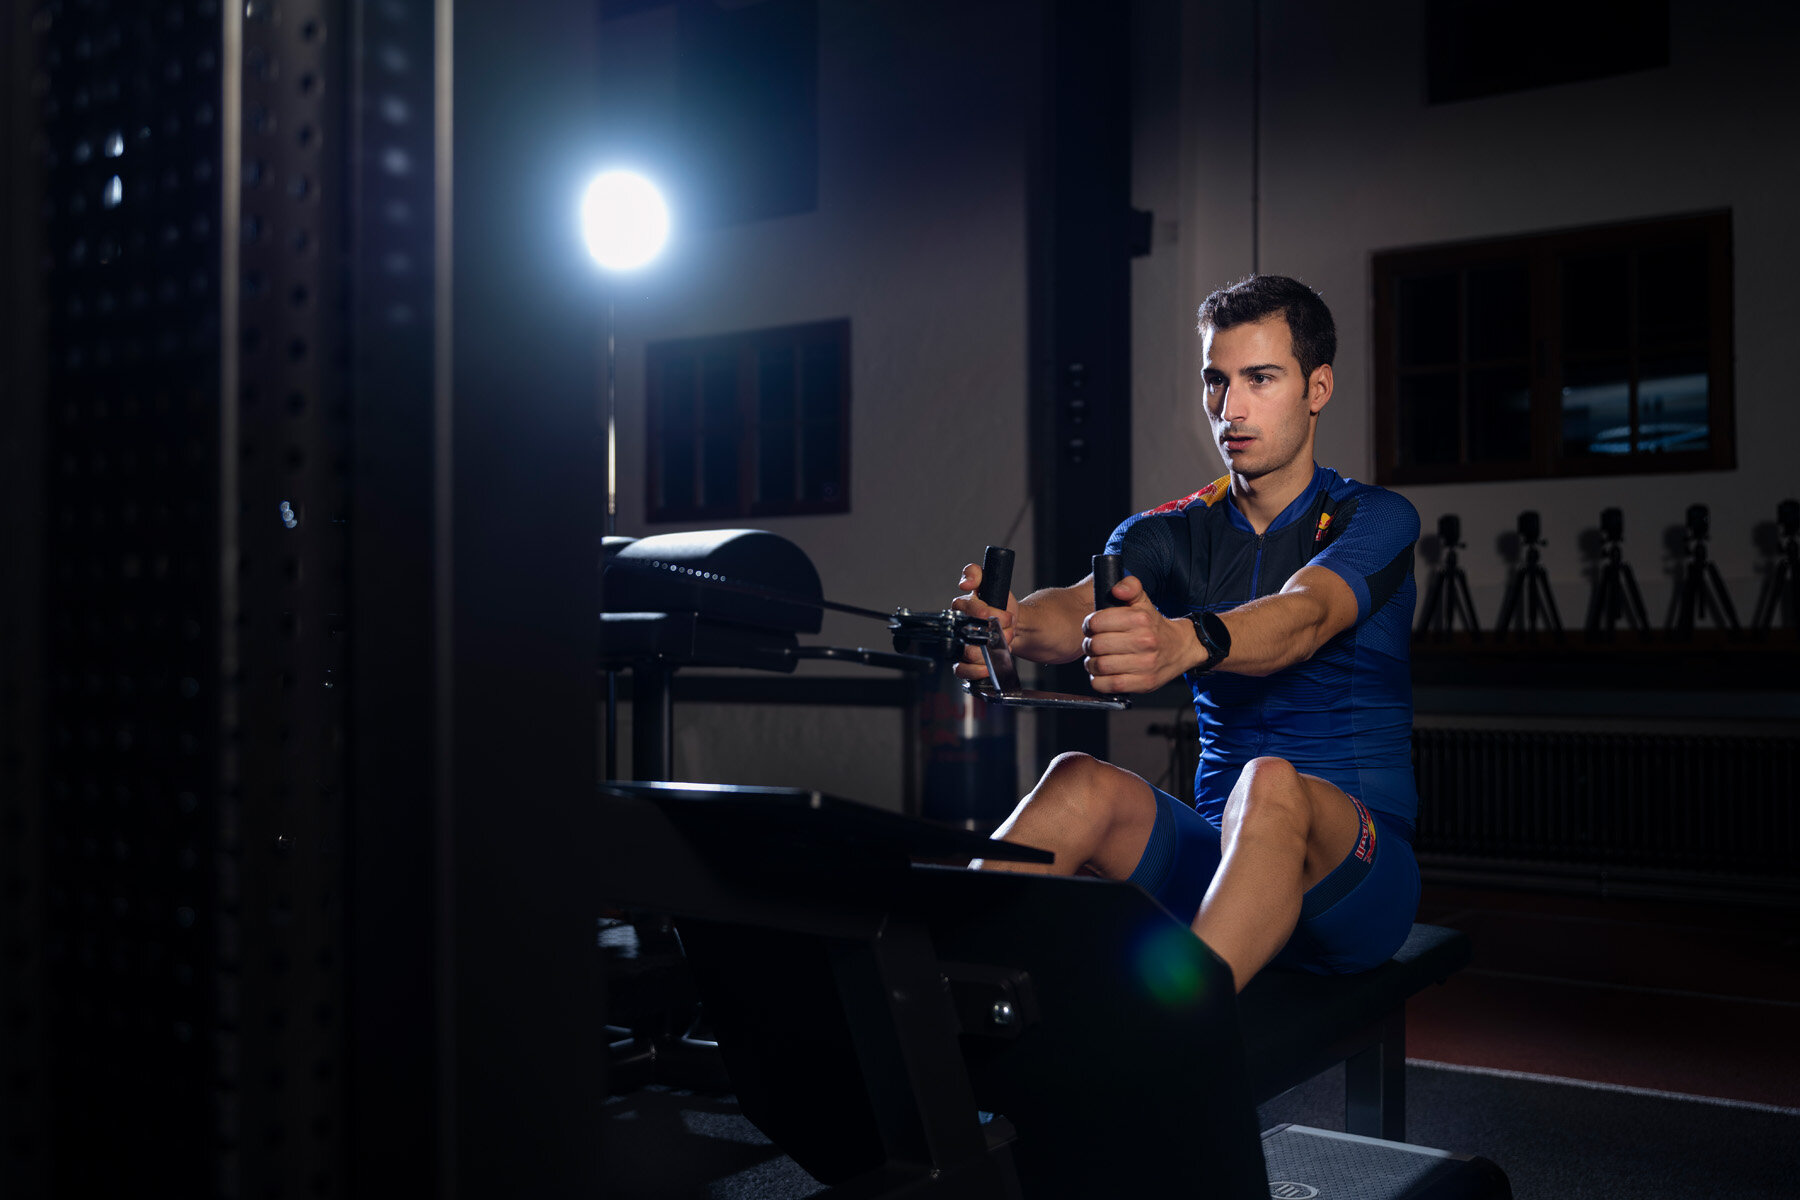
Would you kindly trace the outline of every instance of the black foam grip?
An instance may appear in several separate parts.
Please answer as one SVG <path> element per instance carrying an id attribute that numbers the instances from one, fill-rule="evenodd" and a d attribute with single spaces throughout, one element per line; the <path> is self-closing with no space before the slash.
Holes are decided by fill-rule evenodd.
<path id="1" fill-rule="evenodd" d="M 1124 578 L 1120 554 L 1100 554 L 1092 557 L 1095 610 L 1123 606 L 1124 602 L 1113 597 L 1112 588 Z"/>
<path id="2" fill-rule="evenodd" d="M 982 582 L 976 593 L 978 599 L 990 607 L 1004 610 L 1009 595 L 1015 555 L 1013 550 L 1006 547 L 988 546 L 985 551 L 982 567 Z"/>

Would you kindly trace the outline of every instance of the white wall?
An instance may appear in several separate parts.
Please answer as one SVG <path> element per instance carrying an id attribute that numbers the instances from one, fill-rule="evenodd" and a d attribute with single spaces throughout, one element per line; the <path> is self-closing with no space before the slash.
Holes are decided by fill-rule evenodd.
<path id="1" fill-rule="evenodd" d="M 1370 255 L 1375 251 L 1723 208 L 1732 210 L 1735 256 L 1737 470 L 1724 472 L 1403 488 L 1430 530 L 1441 512 L 1459 512 L 1469 549 L 1462 558 L 1482 621 L 1493 624 L 1506 576 L 1495 542 L 1525 508 L 1540 510 L 1549 542 L 1544 559 L 1566 620 L 1579 621 L 1588 595 L 1577 539 L 1609 504 L 1625 511 L 1628 549 L 1653 619 L 1660 622 L 1672 589 L 1663 565 L 1663 535 L 1695 501 L 1712 506 L 1713 556 L 1744 616 L 1761 586 L 1751 528 L 1772 521 L 1777 501 L 1800 494 L 1800 412 L 1781 376 L 1791 356 L 1800 237 L 1793 215 L 1800 163 L 1790 151 L 1800 97 L 1791 55 L 1800 26 L 1794 6 L 1671 3 L 1671 64 L 1667 69 L 1434 107 L 1425 104 L 1421 0 L 1336 5 L 1296 0 L 1262 0 L 1260 269 L 1300 277 L 1322 291 L 1339 322 L 1338 390 L 1320 425 L 1318 459 L 1358 478 L 1373 479 Z M 1180 303 L 1186 321 L 1207 290 L 1250 269 L 1250 6 L 1224 0 L 1184 0 L 1181 16 L 1185 66 L 1181 129 L 1181 243 L 1188 279 Z M 1146 500 L 1180 493 L 1162 481 L 1216 475 L 1214 463 L 1190 464 L 1187 446 L 1156 437 L 1147 413 L 1168 400 L 1140 391 L 1136 450 L 1141 478 L 1158 481 Z M 1181 397 L 1195 396 L 1191 345 L 1160 373 L 1175 378 Z M 1161 341 L 1161 313 L 1139 312 L 1137 336 Z"/>
<path id="2" fill-rule="evenodd" d="M 1470 547 L 1463 560 L 1484 621 L 1494 621 L 1505 577 L 1495 543 L 1525 507 L 1544 513 L 1547 565 L 1567 619 L 1578 620 L 1588 595 L 1577 540 L 1607 504 L 1626 510 L 1629 554 L 1657 620 L 1668 600 L 1662 534 L 1696 500 L 1713 506 L 1714 554 L 1742 610 L 1760 583 L 1750 531 L 1800 486 L 1789 456 L 1800 443 L 1800 410 L 1779 389 L 1800 241 L 1786 212 L 1800 189 L 1800 165 L 1784 151 L 1800 101 L 1785 55 L 1800 19 L 1675 0 L 1669 69 L 1431 108 L 1424 103 L 1421 0 L 1344 5 L 1262 0 L 1260 269 L 1302 277 L 1322 291 L 1339 319 L 1338 392 L 1320 427 L 1319 459 L 1355 477 L 1373 478 L 1370 256 L 1378 250 L 1721 208 L 1733 210 L 1736 264 L 1738 470 L 1715 473 L 1404 488 L 1430 528 L 1442 511 L 1460 512 Z M 1036 10 L 1027 0 L 820 0 L 820 206 L 811 214 L 711 231 L 679 230 L 666 260 L 619 291 L 622 532 L 639 535 L 676 528 L 643 524 L 642 360 L 644 342 L 847 316 L 853 321 L 852 509 L 848 515 L 759 521 L 808 550 L 832 598 L 880 609 L 941 606 L 951 596 L 956 568 L 1006 532 L 1025 498 L 1027 128 Z M 1252 269 L 1251 6 L 1228 0 L 1134 0 L 1134 204 L 1154 211 L 1153 253 L 1133 263 L 1133 505 L 1147 506 L 1188 492 L 1224 470 L 1198 419 L 1194 309 L 1207 291 Z M 735 714 L 729 705 L 677 712 L 678 771 L 744 781 L 827 781 L 837 791 L 891 806 L 901 803 L 897 736 L 887 712 Z M 651 118 L 674 95 L 674 12 L 667 7 L 606 23 L 607 50 L 630 105 Z M 1169 713 L 1139 711 L 1115 721 L 1115 756 L 1156 773 L 1162 747 L 1140 731 Z M 885 634 L 874 622 L 829 615 L 821 642 L 882 646 Z M 1028 511 L 1013 536 L 1021 585 L 1035 584 Z"/>
<path id="3" fill-rule="evenodd" d="M 819 196 L 813 213 L 709 231 L 677 229 L 666 260 L 629 282 L 619 297 L 620 533 L 638 536 L 687 527 L 644 523 L 643 349 L 646 342 L 845 317 L 852 320 L 851 511 L 846 515 L 758 519 L 750 524 L 787 536 L 813 557 L 828 598 L 880 610 L 943 607 L 953 598 L 959 568 L 1005 534 L 1025 500 L 1026 323 L 1025 138 L 1033 39 L 1025 0 L 821 0 L 819 7 Z M 677 774 L 718 781 L 795 783 L 817 762 L 816 785 L 895 808 L 902 803 L 893 711 L 845 709 L 824 728 L 817 713 L 777 707 L 761 714 L 711 706 L 677 707 Z M 672 6 L 605 23 L 606 54 L 631 107 L 621 117 L 653 125 L 674 94 L 675 13 Z M 828 613 L 819 643 L 887 648 L 886 630 L 873 621 Z M 1029 514 L 1013 536 L 1019 581 L 1033 579 Z"/>

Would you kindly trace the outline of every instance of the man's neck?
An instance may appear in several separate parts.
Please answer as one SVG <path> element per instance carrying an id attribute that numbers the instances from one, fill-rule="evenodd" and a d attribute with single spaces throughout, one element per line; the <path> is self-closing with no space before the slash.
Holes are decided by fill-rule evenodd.
<path id="1" fill-rule="evenodd" d="M 1316 468 L 1309 453 L 1299 456 L 1279 471 L 1251 479 L 1233 473 L 1231 477 L 1230 500 L 1259 536 L 1265 533 L 1270 525 L 1311 483 Z"/>

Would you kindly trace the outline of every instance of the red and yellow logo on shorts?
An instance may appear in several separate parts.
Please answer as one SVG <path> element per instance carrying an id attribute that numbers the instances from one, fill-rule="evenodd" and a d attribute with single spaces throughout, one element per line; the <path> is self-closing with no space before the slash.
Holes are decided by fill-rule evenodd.
<path id="1" fill-rule="evenodd" d="M 1359 860 L 1366 863 L 1373 863 L 1376 851 L 1376 830 L 1372 817 L 1366 807 L 1358 800 L 1351 798 L 1358 813 L 1360 826 L 1358 839 L 1353 851 L 1354 856 Z"/>

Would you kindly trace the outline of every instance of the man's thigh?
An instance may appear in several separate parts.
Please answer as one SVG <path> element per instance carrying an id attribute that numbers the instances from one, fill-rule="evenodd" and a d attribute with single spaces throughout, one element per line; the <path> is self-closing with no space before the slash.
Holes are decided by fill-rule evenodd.
<path id="1" fill-rule="evenodd" d="M 1322 778 L 1302 773 L 1298 775 L 1308 810 L 1308 833 L 1302 883 L 1304 889 L 1310 889 L 1339 867 L 1369 833 L 1366 809 L 1335 785 Z"/>
<path id="2" fill-rule="evenodd" d="M 1308 781 L 1308 794 L 1318 807 L 1319 857 L 1326 869 L 1314 878 L 1312 845 L 1309 841 L 1307 877 L 1300 918 L 1290 939 L 1275 962 L 1317 972 L 1362 971 L 1387 960 L 1404 939 L 1416 914 L 1421 883 L 1417 863 L 1400 821 L 1377 815 L 1335 786 L 1317 777 L 1301 776 Z M 1349 815 L 1347 835 L 1341 819 L 1346 809 Z"/>

